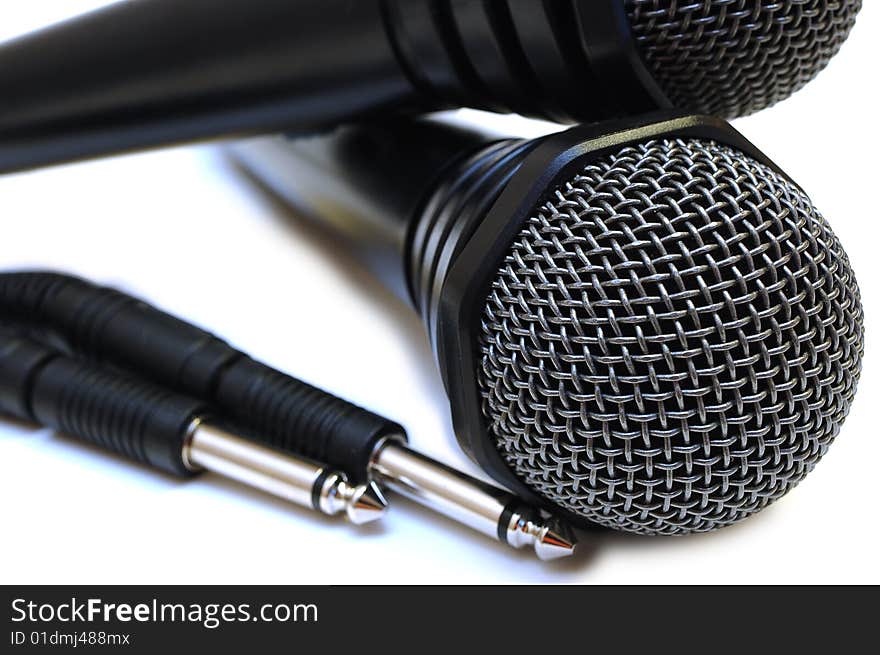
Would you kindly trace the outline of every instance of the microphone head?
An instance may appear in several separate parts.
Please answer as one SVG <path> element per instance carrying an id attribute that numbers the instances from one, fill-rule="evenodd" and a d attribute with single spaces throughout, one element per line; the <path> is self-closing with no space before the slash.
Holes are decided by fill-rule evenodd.
<path id="1" fill-rule="evenodd" d="M 707 137 L 672 135 L 638 140 L 600 154 L 558 178 L 524 214 L 527 218 L 496 267 L 483 305 L 473 310 L 474 371 L 481 424 L 476 448 L 491 446 L 516 479 L 549 504 L 583 521 L 643 534 L 674 534 L 712 530 L 754 514 L 795 486 L 825 453 L 849 410 L 859 377 L 863 350 L 863 315 L 858 287 L 847 256 L 828 224 L 800 188 L 768 162 Z"/>
<path id="2" fill-rule="evenodd" d="M 667 0 L 624 0 L 633 36 L 644 62 L 658 84 L 674 105 L 695 112 L 731 117 L 751 114 L 790 96 L 817 75 L 837 52 L 850 33 L 862 0 L 776 0 L 772 2 L 748 0 L 678 2 Z"/>
<path id="3" fill-rule="evenodd" d="M 334 136 L 292 145 L 280 139 L 242 154 L 248 167 L 307 214 L 323 216 L 334 226 L 357 226 L 348 233 L 363 260 L 379 274 L 399 280 L 424 321 L 449 398 L 455 435 L 463 449 L 491 476 L 531 504 L 539 504 L 571 523 L 650 534 L 673 534 L 711 530 L 742 520 L 786 493 L 814 467 L 838 433 L 853 400 L 861 368 L 864 332 L 859 289 L 847 256 L 825 219 L 791 178 L 722 119 L 664 112 L 581 126 L 534 140 L 496 140 L 485 134 L 469 134 L 441 121 L 421 121 L 403 128 L 399 121 L 344 129 Z"/>

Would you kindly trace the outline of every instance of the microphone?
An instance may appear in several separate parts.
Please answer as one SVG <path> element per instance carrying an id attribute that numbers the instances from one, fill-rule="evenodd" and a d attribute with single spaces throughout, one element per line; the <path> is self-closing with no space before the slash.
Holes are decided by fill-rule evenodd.
<path id="1" fill-rule="evenodd" d="M 225 136 L 284 131 L 304 134 L 391 112 L 409 114 L 462 106 L 528 115 L 563 122 L 587 122 L 677 106 L 690 111 L 732 117 L 752 113 L 790 96 L 820 71 L 848 37 L 862 0 L 694 1 L 642 0 L 539 1 L 403 0 L 127 0 L 0 46 L 0 172 L 115 152 Z"/>
<path id="2" fill-rule="evenodd" d="M 856 280 L 840 241 L 800 187 L 725 121 L 705 116 L 666 113 L 574 128 L 535 140 L 492 140 L 488 135 L 433 121 L 349 127 L 312 139 L 265 138 L 237 145 L 232 152 L 249 174 L 338 237 L 346 237 L 358 255 L 422 314 L 450 400 L 455 433 L 463 449 L 499 483 L 579 526 L 597 525 L 644 534 L 675 534 L 713 530 L 750 516 L 785 494 L 812 469 L 836 437 L 854 399 L 864 348 L 863 312 Z"/>

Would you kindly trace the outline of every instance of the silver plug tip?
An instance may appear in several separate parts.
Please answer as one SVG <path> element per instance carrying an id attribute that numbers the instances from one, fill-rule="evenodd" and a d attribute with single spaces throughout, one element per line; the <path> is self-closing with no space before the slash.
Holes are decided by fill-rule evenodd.
<path id="1" fill-rule="evenodd" d="M 326 480 L 321 491 L 320 508 L 325 514 L 332 515 L 344 512 L 349 521 L 357 525 L 368 523 L 382 518 L 387 510 L 388 504 L 378 486 L 372 482 L 362 485 L 352 485 L 342 473 L 333 472 Z"/>
<path id="2" fill-rule="evenodd" d="M 376 484 L 352 485 L 343 473 L 330 470 L 324 464 L 301 458 L 287 452 L 259 444 L 198 420 L 193 422 L 183 448 L 182 457 L 184 464 L 193 471 L 209 470 L 302 506 L 316 510 L 328 515 L 336 515 L 344 512 L 350 522 L 360 525 L 382 518 L 388 504 Z"/>
<path id="3" fill-rule="evenodd" d="M 414 451 L 393 436 L 385 439 L 377 446 L 370 463 L 370 472 L 383 484 L 417 502 L 514 548 L 532 547 L 540 560 L 553 560 L 573 554 L 576 546 L 576 538 L 568 525 L 553 517 L 544 519 L 538 510 L 524 505 L 509 492 L 481 481 Z"/>
<path id="4" fill-rule="evenodd" d="M 388 504 L 379 487 L 375 483 L 371 482 L 365 485 L 354 487 L 351 497 L 346 506 L 346 515 L 351 522 L 357 525 L 365 524 L 382 518 L 387 510 Z"/>
<path id="5" fill-rule="evenodd" d="M 507 543 L 516 548 L 520 548 L 531 545 L 539 559 L 543 561 L 553 560 L 573 555 L 577 544 L 577 540 L 571 528 L 560 520 L 552 518 L 545 521 L 530 510 L 524 513 L 514 512 L 511 517 L 507 527 Z"/>
<path id="6" fill-rule="evenodd" d="M 552 521 L 550 525 L 544 529 L 542 536 L 535 543 L 534 548 L 538 558 L 544 561 L 548 561 L 570 556 L 574 554 L 577 544 L 577 540 L 571 528 L 567 525 L 558 521 Z"/>

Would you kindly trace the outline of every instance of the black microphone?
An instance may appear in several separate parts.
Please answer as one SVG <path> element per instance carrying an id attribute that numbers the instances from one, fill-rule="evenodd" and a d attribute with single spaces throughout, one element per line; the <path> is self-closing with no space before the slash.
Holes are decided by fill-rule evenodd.
<path id="1" fill-rule="evenodd" d="M 413 113 L 462 106 L 535 116 L 565 122 L 586 122 L 676 106 L 692 111 L 732 117 L 754 112 L 791 95 L 819 72 L 840 47 L 853 25 L 862 0 L 747 0 L 671 2 L 667 0 L 497 0 L 223 0 L 128 0 L 10 42 L 0 48 L 0 172 L 120 151 L 244 133 L 315 132 L 346 122 L 392 112 Z"/>
<path id="2" fill-rule="evenodd" d="M 864 332 L 859 290 L 847 256 L 830 227 L 801 189 L 753 145 L 721 119 L 669 113 L 575 128 L 535 140 L 501 139 L 430 121 L 341 128 L 332 135 L 308 139 L 266 138 L 236 146 L 235 156 L 252 175 L 301 210 L 347 238 L 367 263 L 415 306 L 424 318 L 450 400 L 456 436 L 467 453 L 500 483 L 584 526 L 595 524 L 638 533 L 672 534 L 716 529 L 754 514 L 796 485 L 826 452 L 849 411 L 860 375 Z"/>

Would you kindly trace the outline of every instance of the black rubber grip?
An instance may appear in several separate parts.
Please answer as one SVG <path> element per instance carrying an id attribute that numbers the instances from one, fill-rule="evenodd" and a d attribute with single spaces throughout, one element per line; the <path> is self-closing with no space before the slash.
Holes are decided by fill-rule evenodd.
<path id="1" fill-rule="evenodd" d="M 146 382 L 104 370 L 94 364 L 62 355 L 43 345 L 22 337 L 0 334 L 0 411 L 68 434 L 177 476 L 186 477 L 192 475 L 181 460 L 184 441 L 192 422 L 208 413 L 203 402 L 170 392 Z"/>
<path id="2" fill-rule="evenodd" d="M 341 469 L 356 482 L 365 482 L 370 457 L 379 441 L 390 434 L 404 434 L 403 428 L 391 421 L 244 356 L 219 376 L 214 403 L 225 417 L 249 435 L 277 448 L 294 452 Z"/>
<path id="3" fill-rule="evenodd" d="M 52 272 L 21 272 L 0 274 L 0 315 L 5 319 L 33 325 L 57 332 L 72 349 L 100 362 L 109 362 L 135 372 L 140 376 L 201 399 L 209 399 L 219 371 L 242 355 L 216 337 L 117 290 L 98 286 L 80 278 Z"/>
<path id="4" fill-rule="evenodd" d="M 3 316 L 16 316 L 21 321 L 57 331 L 73 349 L 100 362 L 113 364 L 175 391 L 199 399 L 210 405 L 215 414 L 254 440 L 329 464 L 346 472 L 356 482 L 365 480 L 369 458 L 379 440 L 390 434 L 404 434 L 402 426 L 251 359 L 212 334 L 173 317 L 127 295 L 72 277 L 51 273 L 18 273 L 0 275 L 0 310 Z"/>

